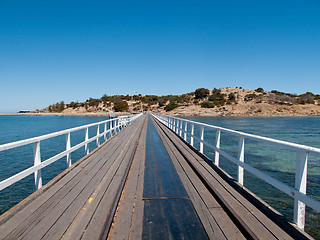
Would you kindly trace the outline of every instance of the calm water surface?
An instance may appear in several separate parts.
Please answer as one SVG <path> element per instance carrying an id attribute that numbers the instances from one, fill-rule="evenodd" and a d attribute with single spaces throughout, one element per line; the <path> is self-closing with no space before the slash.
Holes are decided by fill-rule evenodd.
<path id="1" fill-rule="evenodd" d="M 189 119 L 245 132 L 320 148 L 320 117 L 252 118 L 233 118 L 223 117 L 219 118 L 205 117 L 189 117 Z M 12 116 L 0 116 L 0 144 L 16 141 L 49 133 L 104 120 L 104 117 L 84 117 Z M 245 161 L 254 167 L 289 185 L 294 187 L 295 159 L 295 153 L 278 147 L 246 139 L 245 146 Z M 245 186 L 292 221 L 293 215 L 293 200 L 286 195 L 267 184 L 259 180 L 249 173 L 245 171 L 244 182 Z M 33 165 L 33 153 L 32 144 L 20 148 L 0 152 L 0 181 Z M 6 211 L 26 197 L 34 191 L 34 177 L 30 176 L 1 191 L 0 198 L 0 214 Z M 307 193 L 320 200 L 320 157 L 309 156 L 308 163 L 308 174 Z M 41 159 L 45 160 L 65 149 L 65 135 L 41 142 Z M 320 238 L 320 214 L 307 207 L 306 231 L 316 238 Z M 66 158 L 63 158 L 43 169 L 42 174 L 44 184 L 67 168 Z M 229 134 L 221 133 L 221 148 L 236 157 L 238 145 L 238 139 Z M 220 156 L 220 166 L 236 179 L 236 166 L 228 160 Z M 72 146 L 83 141 L 85 132 L 82 130 L 71 134 L 71 142 Z M 73 153 L 71 158 L 73 163 L 83 157 L 85 152 L 83 147 Z M 205 129 L 205 139 L 214 143 L 216 131 Z M 205 146 L 203 152 L 213 160 L 214 152 Z M 89 137 L 96 135 L 93 127 L 89 133 Z M 195 134 L 200 135 L 200 129 L 195 127 Z M 95 143 L 91 143 L 90 152 L 95 148 Z M 199 142 L 195 141 L 195 146 L 199 148 Z"/>

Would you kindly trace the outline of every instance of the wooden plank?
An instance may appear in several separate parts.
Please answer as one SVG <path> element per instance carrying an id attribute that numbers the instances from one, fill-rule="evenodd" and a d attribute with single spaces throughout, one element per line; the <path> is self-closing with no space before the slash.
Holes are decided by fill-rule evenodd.
<path id="1" fill-rule="evenodd" d="M 114 221 L 111 231 L 109 235 L 108 239 L 130 239 L 130 231 L 132 227 L 134 215 L 137 214 L 137 206 L 139 205 L 138 201 L 142 202 L 142 194 L 140 199 L 138 195 L 139 183 L 139 179 L 143 178 L 141 175 L 141 169 L 143 172 L 145 155 L 146 134 L 146 130 L 147 126 L 145 122 L 142 132 L 137 149 L 137 151 L 133 161 L 132 167 L 129 173 L 128 179 L 120 201 Z M 134 227 L 133 230 L 138 231 L 138 227 Z M 141 233 L 142 231 L 142 223 L 141 225 Z M 140 221 L 142 222 L 142 218 Z"/>
<path id="2" fill-rule="evenodd" d="M 113 203 L 114 203 L 114 198 L 119 188 L 120 183 L 122 179 L 128 163 L 130 159 L 131 154 L 134 149 L 134 144 L 131 144 L 128 152 L 121 164 L 117 172 L 111 182 L 110 185 L 103 196 L 101 202 L 97 207 L 93 215 L 91 220 L 88 224 L 81 239 L 98 239 L 103 228 Z"/>
<path id="3" fill-rule="evenodd" d="M 180 153 L 171 142 L 159 128 L 159 133 L 162 138 L 165 145 L 170 153 L 171 157 L 180 176 L 188 191 L 190 197 L 205 228 L 210 239 L 245 239 L 245 238 L 240 231 L 223 210 L 218 202 L 215 200 L 207 189 L 196 175 L 192 169 L 188 166 Z"/>
<path id="4" fill-rule="evenodd" d="M 131 138 L 127 143 L 126 152 L 118 156 L 117 159 L 118 164 L 114 166 L 115 170 L 112 170 L 113 174 L 107 174 L 104 179 L 101 183 L 99 187 L 89 196 L 86 202 L 78 214 L 76 218 L 71 224 L 66 232 L 63 237 L 65 239 L 79 239 L 82 235 L 88 225 L 92 221 L 92 216 L 97 210 L 100 204 L 105 204 L 103 199 L 107 193 L 108 200 L 114 200 L 114 195 L 105 192 L 109 191 L 109 188 L 118 189 L 115 187 L 113 187 L 112 182 L 116 181 L 117 175 L 119 181 L 117 182 L 119 185 L 124 172 L 118 172 L 124 170 L 125 172 L 125 167 L 126 167 L 130 157 L 130 155 L 134 148 L 133 144 L 136 138 Z M 104 211 L 103 214 L 107 215 L 108 211 Z"/>
<path id="5" fill-rule="evenodd" d="M 131 226 L 129 235 L 129 239 L 142 239 L 143 217 L 144 204 L 143 197 L 143 186 L 144 180 L 145 160 L 146 134 L 147 130 L 147 126 L 145 124 L 144 130 L 142 133 L 143 141 L 141 145 L 141 148 L 139 148 L 138 155 L 139 158 L 143 158 L 140 166 L 137 190 L 135 198 L 134 212 L 133 213 Z"/>
<path id="6" fill-rule="evenodd" d="M 66 211 L 61 215 L 59 219 L 44 237 L 44 239 L 50 239 L 58 237 L 60 238 L 70 224 L 71 222 L 77 226 L 77 232 L 81 232 L 84 228 L 83 229 L 79 228 L 79 225 L 76 225 L 77 219 L 81 219 L 82 220 L 87 219 L 91 220 L 90 213 L 88 216 L 87 214 L 83 215 L 83 213 L 94 211 L 96 203 L 100 203 L 101 197 L 106 190 L 110 186 L 110 182 L 113 181 L 115 175 L 118 174 L 123 177 L 123 173 L 118 173 L 119 169 L 119 165 L 127 166 L 127 155 L 132 153 L 130 149 L 132 144 L 133 139 L 134 139 L 138 129 L 136 129 L 128 140 L 120 153 L 112 165 L 104 175 L 103 179 L 95 184 L 93 188 L 95 190 L 89 195 L 84 195 L 81 200 L 79 196 Z M 68 227 L 68 231 L 72 229 L 72 227 Z M 74 206 L 78 203 L 79 201 L 79 206 Z M 70 217 L 73 212 L 74 217 Z M 73 218 L 78 217 L 75 219 Z"/>
<path id="7" fill-rule="evenodd" d="M 145 199 L 144 208 L 143 239 L 164 239 L 168 238 L 195 239 L 207 239 L 207 235 L 195 210 L 183 185 L 177 173 L 165 147 L 152 120 L 150 119 L 148 124 L 146 160 L 146 170 L 150 174 L 151 170 L 156 169 L 153 173 L 156 181 L 150 183 L 149 175 L 147 179 L 145 172 L 144 190 L 144 194 Z M 149 188 L 146 188 L 147 184 L 149 184 Z M 156 188 L 155 192 L 152 188 Z"/>
<path id="8" fill-rule="evenodd" d="M 131 141 L 127 141 L 128 146 L 124 147 L 119 155 L 112 165 L 105 174 L 101 182 L 95 184 L 94 187 L 95 190 L 89 195 L 84 195 L 82 199 L 79 197 L 73 201 L 72 205 L 60 216 L 58 220 L 46 234 L 42 239 L 48 239 L 61 238 L 63 234 L 67 235 L 69 231 L 71 231 L 73 225 L 77 226 L 76 232 L 80 232 L 84 230 L 76 224 L 78 219 L 82 220 L 89 219 L 90 222 L 90 214 L 87 214 L 94 209 L 94 205 L 99 203 L 104 193 L 109 186 L 112 180 L 119 170 L 119 165 L 124 164 L 126 167 L 127 163 L 127 160 L 124 155 L 128 153 L 127 148 L 131 143 Z M 67 233 L 64 232 L 68 229 Z M 71 239 L 76 239 L 75 237 Z M 72 223 L 72 226 L 69 225 Z"/>
<path id="9" fill-rule="evenodd" d="M 197 213 L 210 239 L 225 239 L 225 238 L 221 230 L 212 217 L 210 219 L 210 214 L 207 207 L 202 200 L 198 193 L 194 188 L 194 187 L 186 175 L 183 168 L 181 166 L 178 161 L 177 156 L 173 153 L 172 149 L 168 150 L 169 154 L 180 177 L 185 187 Z M 169 149 L 169 146 L 165 146 L 168 147 Z"/>
<path id="10" fill-rule="evenodd" d="M 188 198 L 188 196 L 168 154 L 161 140 L 152 120 L 150 119 L 148 122 L 148 129 L 146 139 L 146 146 L 147 150 L 146 153 L 144 183 L 144 191 L 143 196 L 145 199 L 166 198 Z"/>
<path id="11" fill-rule="evenodd" d="M 212 189 L 214 185 L 214 187 L 219 194 L 224 198 L 228 199 L 228 203 L 234 210 L 238 216 L 242 216 L 245 223 L 250 230 L 257 234 L 261 237 L 270 238 L 275 238 L 274 233 L 277 234 L 277 238 L 284 239 L 290 239 L 291 237 L 281 229 L 251 204 L 245 199 L 222 179 L 219 183 L 213 175 L 217 175 L 217 178 L 221 177 L 210 168 L 210 174 L 206 168 L 204 172 L 203 164 L 207 164 L 202 160 L 204 159 L 198 161 L 194 160 L 190 156 L 192 153 L 187 151 L 186 147 L 183 147 L 184 143 L 181 143 L 181 140 L 174 135 L 170 131 L 166 130 L 167 134 L 171 137 L 175 144 L 179 146 L 180 151 L 183 151 L 186 156 L 189 154 L 188 158 L 193 166 L 200 170 L 204 177 L 210 182 Z M 270 224 L 268 227 L 264 226 L 265 223 Z M 199 156 L 193 156 L 199 159 Z M 230 191 L 233 193 L 230 196 Z M 262 218 L 264 219 L 257 219 Z"/>

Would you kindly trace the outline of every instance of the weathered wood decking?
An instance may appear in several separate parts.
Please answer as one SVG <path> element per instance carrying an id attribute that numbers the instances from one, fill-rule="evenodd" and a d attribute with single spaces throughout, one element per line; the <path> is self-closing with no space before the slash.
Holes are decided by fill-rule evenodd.
<path id="1" fill-rule="evenodd" d="M 145 115 L 138 119 L 131 125 L 75 164 L 46 185 L 0 217 L 0 239 L 159 239 L 206 239 L 308 239 L 309 237 L 284 221 L 282 216 L 271 210 L 262 202 L 256 199 L 247 191 L 232 183 L 224 173 L 210 164 L 199 152 L 184 143 L 178 136 L 149 116 Z M 165 172 L 166 167 L 170 172 Z"/>

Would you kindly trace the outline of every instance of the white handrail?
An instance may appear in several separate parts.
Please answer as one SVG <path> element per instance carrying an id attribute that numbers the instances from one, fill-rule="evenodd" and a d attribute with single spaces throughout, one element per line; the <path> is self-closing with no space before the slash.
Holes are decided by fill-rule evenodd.
<path id="1" fill-rule="evenodd" d="M 71 153 L 83 146 L 85 146 L 86 154 L 89 154 L 89 149 L 88 144 L 96 139 L 97 148 L 100 145 L 99 138 L 104 137 L 105 142 L 107 139 L 106 135 L 108 133 L 112 136 L 120 131 L 125 127 L 142 115 L 142 113 L 134 115 L 128 116 L 122 116 L 98 122 L 64 130 L 40 136 L 18 141 L 1 145 L 0 146 L 0 151 L 4 151 L 10 149 L 20 147 L 29 144 L 33 144 L 34 154 L 34 166 L 33 166 L 18 173 L 0 182 L 0 191 L 5 188 L 22 179 L 34 173 L 35 177 L 35 185 L 37 190 L 42 187 L 41 169 L 60 159 L 65 156 L 67 156 L 67 166 L 70 167 L 71 165 Z M 62 135 L 66 133 L 66 150 L 46 160 L 42 161 L 41 162 L 40 143 L 41 141 Z M 85 129 L 85 136 L 84 141 L 72 147 L 71 148 L 70 136 L 72 132 L 78 131 L 84 129 Z M 95 136 L 89 139 L 88 135 L 90 127 L 94 127 L 97 126 L 97 131 Z M 104 129 L 101 134 L 99 126 L 104 124 Z M 109 121 L 109 129 L 107 129 L 107 124 Z"/>
<path id="2" fill-rule="evenodd" d="M 305 221 L 305 205 L 307 205 L 320 213 L 320 202 L 314 198 L 309 196 L 306 193 L 307 177 L 307 162 L 309 154 L 320 156 L 320 149 L 303 145 L 288 142 L 265 137 L 255 135 L 220 127 L 180 118 L 156 114 L 151 114 L 174 132 L 182 132 L 190 137 L 190 144 L 193 146 L 194 139 L 200 142 L 200 152 L 203 152 L 203 145 L 207 146 L 215 151 L 215 159 L 212 161 L 219 167 L 219 155 L 223 156 L 238 166 L 238 181 L 242 186 L 244 181 L 243 171 L 244 169 L 259 178 L 290 196 L 294 198 L 294 222 L 300 229 L 304 229 Z M 244 162 L 245 139 L 249 139 L 280 146 L 292 150 L 296 151 L 296 161 L 295 188 L 291 187 Z M 236 158 L 220 149 L 220 136 L 221 132 L 227 132 L 239 138 L 238 151 L 238 157 Z M 216 134 L 215 143 L 212 144 L 204 140 L 204 127 L 216 129 Z M 200 126 L 200 137 L 194 136 L 194 125 Z M 187 142 L 185 136 L 183 140 Z M 187 131 L 190 125 L 189 129 L 190 133 Z M 182 122 L 184 124 L 184 130 Z"/>

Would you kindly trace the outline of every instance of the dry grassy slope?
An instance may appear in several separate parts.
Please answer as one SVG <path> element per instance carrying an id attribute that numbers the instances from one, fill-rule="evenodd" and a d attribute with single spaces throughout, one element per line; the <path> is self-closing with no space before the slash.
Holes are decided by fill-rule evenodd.
<path id="1" fill-rule="evenodd" d="M 225 105 L 222 107 L 207 108 L 203 108 L 198 105 L 182 106 L 170 112 L 167 112 L 166 114 L 180 116 L 320 116 L 320 106 L 318 102 L 315 104 L 295 104 L 291 106 L 278 104 L 269 104 L 268 100 L 272 94 L 268 91 L 263 97 L 261 102 L 256 100 L 248 101 L 244 101 L 245 95 L 253 93 L 258 95 L 261 93 L 258 93 L 253 90 L 248 89 L 230 88 L 221 88 L 221 92 L 227 95 L 232 92 L 237 96 L 237 100 L 238 104 Z M 155 109 L 155 111 L 165 113 L 164 109 L 158 110 Z"/>
<path id="2" fill-rule="evenodd" d="M 320 116 L 320 109 L 319 100 L 314 104 L 294 104 L 290 106 L 283 104 L 274 104 L 276 103 L 269 104 L 268 101 L 276 96 L 269 92 L 264 92 L 266 94 L 258 93 L 254 90 L 234 88 L 221 88 L 221 93 L 228 95 L 232 92 L 237 96 L 237 104 L 233 103 L 230 105 L 225 104 L 223 107 L 203 108 L 198 104 L 190 104 L 179 107 L 169 112 L 165 112 L 163 107 L 159 108 L 158 104 L 156 105 L 149 106 L 149 110 L 156 112 L 179 116 Z M 48 108 L 41 111 L 42 114 L 69 115 L 106 115 L 113 111 L 113 104 L 106 106 L 101 102 L 98 107 L 79 107 L 74 109 L 72 108 L 66 108 L 60 113 L 49 113 Z M 260 96 L 261 100 L 255 99 L 251 101 L 245 101 L 245 95 L 253 93 Z M 142 108 L 140 103 L 133 102 L 135 111 L 141 111 Z M 127 101 L 129 106 L 131 111 L 131 101 Z M 147 107 L 147 104 L 143 105 Z"/>

